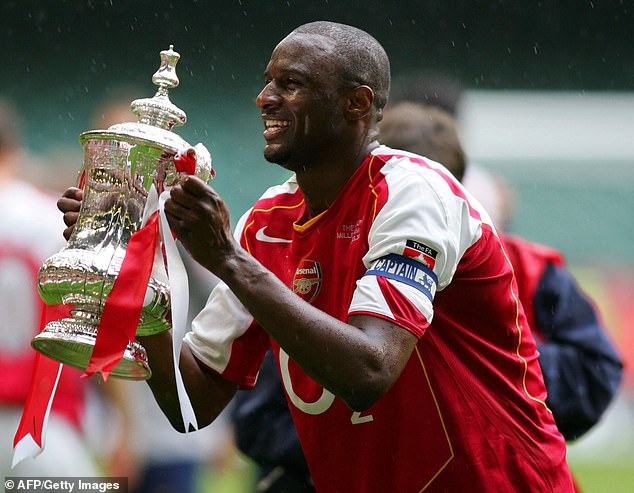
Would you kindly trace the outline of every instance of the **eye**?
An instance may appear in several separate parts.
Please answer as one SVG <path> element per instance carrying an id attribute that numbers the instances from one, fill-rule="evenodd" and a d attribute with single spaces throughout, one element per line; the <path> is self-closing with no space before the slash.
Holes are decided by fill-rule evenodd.
<path id="1" fill-rule="evenodd" d="M 288 77 L 284 80 L 284 84 L 287 89 L 291 90 L 296 89 L 302 86 L 301 82 L 298 80 L 292 77 Z"/>

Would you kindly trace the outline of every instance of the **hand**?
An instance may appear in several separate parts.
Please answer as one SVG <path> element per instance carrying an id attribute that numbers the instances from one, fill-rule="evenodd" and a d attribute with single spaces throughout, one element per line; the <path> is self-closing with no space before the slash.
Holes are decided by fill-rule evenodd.
<path id="1" fill-rule="evenodd" d="M 213 189 L 200 179 L 194 176 L 187 176 L 179 183 L 171 188 L 170 197 L 165 204 L 165 212 L 171 229 L 189 252 L 200 264 L 216 274 L 228 258 L 235 252 L 237 245 L 233 237 L 228 209 L 224 201 Z"/>
<path id="2" fill-rule="evenodd" d="M 63 234 L 66 240 L 69 239 L 79 216 L 79 211 L 81 206 L 81 202 L 83 198 L 83 190 L 75 187 L 71 187 L 64 191 L 62 197 L 57 202 L 57 207 L 63 214 L 63 220 L 67 227 L 64 231 Z"/>

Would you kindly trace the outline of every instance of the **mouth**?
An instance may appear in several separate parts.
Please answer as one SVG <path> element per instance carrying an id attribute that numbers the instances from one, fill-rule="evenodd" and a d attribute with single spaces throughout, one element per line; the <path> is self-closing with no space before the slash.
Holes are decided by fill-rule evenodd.
<path id="1" fill-rule="evenodd" d="M 264 132 L 264 137 L 267 139 L 273 138 L 282 132 L 287 128 L 290 127 L 291 123 L 289 120 L 265 119 L 264 122 L 265 129 Z"/>

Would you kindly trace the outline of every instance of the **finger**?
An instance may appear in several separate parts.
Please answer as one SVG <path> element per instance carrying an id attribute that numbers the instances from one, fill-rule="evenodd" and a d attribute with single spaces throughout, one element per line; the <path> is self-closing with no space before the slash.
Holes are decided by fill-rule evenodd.
<path id="1" fill-rule="evenodd" d="M 166 214 L 180 218 L 184 217 L 193 206 L 195 201 L 192 197 L 181 189 L 179 187 L 173 187 L 170 191 L 170 197 L 165 202 L 164 207 Z"/>
<path id="2" fill-rule="evenodd" d="M 71 235 L 74 230 L 74 225 L 69 227 L 64 230 L 63 235 L 66 240 L 70 240 L 69 239 Z"/>
<path id="3" fill-rule="evenodd" d="M 65 212 L 63 216 L 63 219 L 66 226 L 70 227 L 74 227 L 77 221 L 79 216 L 79 212 Z"/>
<path id="4" fill-rule="evenodd" d="M 83 190 L 76 187 L 69 187 L 63 192 L 62 197 L 68 198 L 81 201 L 83 198 Z"/>
<path id="5" fill-rule="evenodd" d="M 186 177 L 183 181 L 181 185 L 184 191 L 191 194 L 196 197 L 203 197 L 210 194 L 214 192 L 209 185 L 198 177 L 190 175 Z"/>
<path id="6" fill-rule="evenodd" d="M 187 177 L 183 182 L 173 186 L 170 191 L 170 199 L 175 203 L 187 209 L 195 209 L 205 202 L 211 202 L 215 197 L 215 192 L 203 181 L 195 177 Z"/>
<path id="7" fill-rule="evenodd" d="M 182 242 L 189 233 L 189 229 L 187 225 L 186 221 L 179 218 L 170 214 L 166 212 L 166 216 L 170 229 L 176 236 Z"/>
<path id="8" fill-rule="evenodd" d="M 63 197 L 57 200 L 57 206 L 60 211 L 64 213 L 73 212 L 79 212 L 81 205 L 81 201 L 71 198 L 65 198 Z"/>

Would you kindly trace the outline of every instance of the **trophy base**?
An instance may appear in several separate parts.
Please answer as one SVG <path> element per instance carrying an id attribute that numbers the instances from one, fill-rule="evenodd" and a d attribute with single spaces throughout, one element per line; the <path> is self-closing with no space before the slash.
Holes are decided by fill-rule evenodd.
<path id="1" fill-rule="evenodd" d="M 86 370 L 96 342 L 96 329 L 69 318 L 60 320 L 51 322 L 36 336 L 31 340 L 31 346 L 40 353 L 56 361 L 81 370 Z M 146 380 L 150 378 L 151 374 L 146 352 L 142 345 L 134 341 L 127 345 L 121 360 L 111 371 L 110 376 L 128 380 Z"/>

